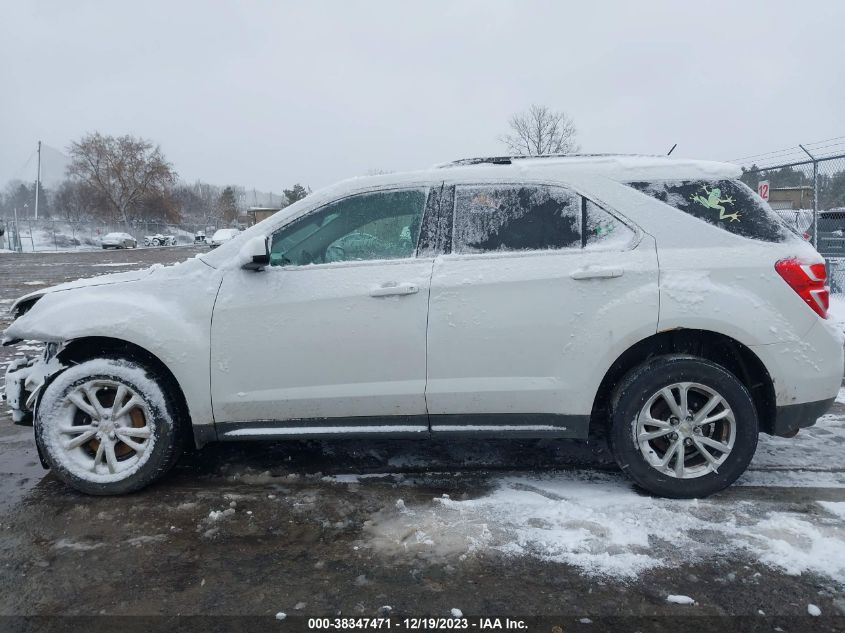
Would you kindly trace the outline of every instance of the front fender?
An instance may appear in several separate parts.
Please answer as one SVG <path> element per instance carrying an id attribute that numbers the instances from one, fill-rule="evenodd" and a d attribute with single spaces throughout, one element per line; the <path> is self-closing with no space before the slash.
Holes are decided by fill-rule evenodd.
<path id="1" fill-rule="evenodd" d="M 219 283 L 219 275 L 207 275 L 199 284 L 192 278 L 149 278 L 132 283 L 89 287 L 47 294 L 26 313 L 11 324 L 4 334 L 5 339 L 25 339 L 61 343 L 87 337 L 105 337 L 126 341 L 147 350 L 165 364 L 175 377 L 184 394 L 194 425 L 213 424 L 210 393 L 209 348 L 211 314 Z"/>

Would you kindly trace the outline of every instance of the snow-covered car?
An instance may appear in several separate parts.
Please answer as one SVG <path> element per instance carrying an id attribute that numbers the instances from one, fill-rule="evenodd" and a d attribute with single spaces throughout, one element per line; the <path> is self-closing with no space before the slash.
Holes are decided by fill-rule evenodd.
<path id="1" fill-rule="evenodd" d="M 103 249 L 110 249 L 108 248 L 120 249 L 137 248 L 137 241 L 131 234 L 120 232 L 114 232 L 104 235 L 101 241 L 101 245 Z"/>
<path id="2" fill-rule="evenodd" d="M 32 339 L 47 343 L 43 357 L 15 361 L 6 372 L 6 394 L 16 422 L 33 422 L 40 456 L 61 480 L 89 494 L 112 494 L 137 490 L 164 474 L 178 458 L 185 436 L 200 446 L 212 441 L 363 437 L 585 438 L 605 435 L 621 469 L 646 491 L 671 497 L 700 497 L 729 486 L 749 465 L 760 433 L 789 437 L 815 422 L 833 403 L 842 379 L 843 334 L 828 323 L 824 262 L 812 247 L 789 229 L 758 196 L 738 180 L 740 169 L 732 165 L 661 157 L 576 157 L 471 159 L 424 171 L 354 179 L 307 196 L 212 251 L 178 265 L 97 277 L 38 290 L 16 300 L 4 343 Z"/>
<path id="3" fill-rule="evenodd" d="M 151 235 L 144 236 L 144 245 L 148 247 L 168 246 L 172 246 L 176 245 L 176 240 L 175 236 L 159 234 Z"/>
<path id="4" fill-rule="evenodd" d="M 208 242 L 209 246 L 213 249 L 231 240 L 241 233 L 240 229 L 232 228 L 225 228 L 223 229 L 217 229 Z"/>

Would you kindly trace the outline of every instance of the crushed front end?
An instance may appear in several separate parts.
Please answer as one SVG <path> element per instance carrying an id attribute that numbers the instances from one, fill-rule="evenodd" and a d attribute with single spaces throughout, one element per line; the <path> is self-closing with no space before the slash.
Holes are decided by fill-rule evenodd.
<path id="1" fill-rule="evenodd" d="M 27 357 L 15 359 L 8 367 L 5 374 L 5 386 L 3 398 L 10 409 L 13 423 L 20 425 L 32 425 L 34 409 L 39 394 L 48 379 L 62 369 L 63 365 L 58 359 L 59 345 L 55 343 L 48 343 L 40 357 Z"/>

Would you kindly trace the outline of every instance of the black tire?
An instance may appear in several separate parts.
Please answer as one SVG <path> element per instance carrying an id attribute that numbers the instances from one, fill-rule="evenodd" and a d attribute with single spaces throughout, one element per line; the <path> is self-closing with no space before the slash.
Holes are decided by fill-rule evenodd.
<path id="1" fill-rule="evenodd" d="M 746 387 L 730 372 L 713 362 L 693 356 L 672 355 L 653 358 L 628 373 L 615 390 L 611 405 L 611 426 L 609 434 L 610 447 L 619 467 L 641 487 L 655 495 L 672 498 L 698 498 L 708 496 L 729 486 L 745 471 L 756 450 L 759 429 L 757 413 L 752 399 Z M 696 477 L 683 479 L 663 472 L 648 462 L 636 439 L 638 416 L 651 397 L 667 386 L 684 382 L 698 383 L 715 391 L 727 404 L 733 412 L 735 431 L 733 447 L 715 472 L 711 471 Z"/>
<path id="2" fill-rule="evenodd" d="M 180 432 L 177 406 L 168 384 L 152 370 L 133 360 L 116 358 L 86 360 L 68 368 L 52 378 L 40 397 L 34 421 L 36 438 L 49 467 L 58 478 L 70 486 L 86 494 L 104 496 L 130 493 L 141 489 L 165 475 L 175 464 L 182 452 L 183 433 Z M 91 419 L 67 398 L 74 390 L 92 381 L 107 381 L 126 386 L 141 397 L 145 405 L 144 420 L 150 429 L 150 438 L 139 441 L 148 443 L 142 457 L 138 458 L 137 467 L 130 466 L 125 473 L 97 473 L 90 470 L 85 472 L 80 460 L 59 445 L 57 438 L 65 438 L 58 429 L 70 420 L 78 420 L 82 415 L 82 424 L 92 424 Z"/>

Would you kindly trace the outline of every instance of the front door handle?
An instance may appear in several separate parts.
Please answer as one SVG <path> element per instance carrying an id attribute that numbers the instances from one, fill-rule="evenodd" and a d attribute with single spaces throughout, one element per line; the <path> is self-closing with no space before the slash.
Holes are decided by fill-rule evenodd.
<path id="1" fill-rule="evenodd" d="M 570 277 L 575 280 L 600 279 L 606 279 L 620 277 L 624 274 L 624 270 L 620 268 L 611 268 L 587 267 L 575 271 L 570 274 Z"/>
<path id="2" fill-rule="evenodd" d="M 401 283 L 393 282 L 388 282 L 370 289 L 370 296 L 373 297 L 400 296 L 414 294 L 419 292 L 419 286 L 406 282 Z"/>

